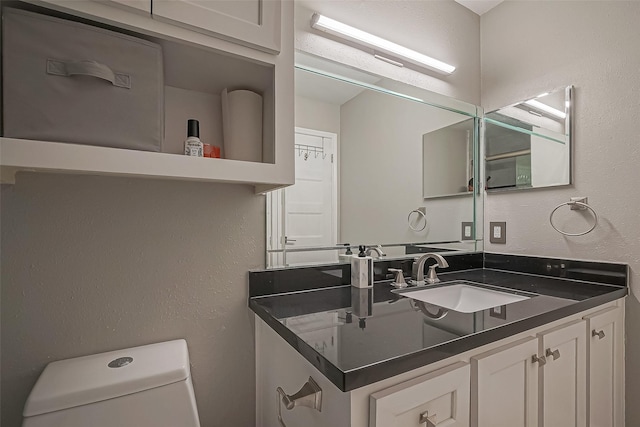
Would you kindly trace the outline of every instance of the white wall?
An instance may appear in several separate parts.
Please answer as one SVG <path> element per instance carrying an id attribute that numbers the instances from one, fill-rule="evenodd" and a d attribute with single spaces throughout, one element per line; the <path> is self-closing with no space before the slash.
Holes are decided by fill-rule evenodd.
<path id="1" fill-rule="evenodd" d="M 2 427 L 19 427 L 26 397 L 45 365 L 51 361 L 185 337 L 189 348 L 195 392 L 202 426 L 250 426 L 254 424 L 254 366 L 253 315 L 247 306 L 247 270 L 264 266 L 265 234 L 264 197 L 253 195 L 253 188 L 248 186 L 138 179 L 37 174 L 19 174 L 16 186 L 2 186 L 1 200 L 2 306 Z"/>
<path id="2" fill-rule="evenodd" d="M 337 134 L 339 141 L 340 127 L 340 106 L 300 96 L 295 96 L 295 126 L 300 127 Z"/>
<path id="3" fill-rule="evenodd" d="M 486 221 L 507 221 L 507 245 L 485 244 L 486 251 L 624 262 L 631 266 L 631 287 L 640 298 L 640 228 L 638 224 L 640 205 L 640 193 L 638 189 L 640 156 L 639 134 L 640 112 L 638 71 L 640 67 L 640 3 L 631 1 L 608 2 L 588 1 L 554 2 L 524 2 L 506 1 L 481 17 L 482 63 L 482 106 L 488 111 L 567 84 L 575 84 L 574 185 L 563 188 L 488 195 L 486 202 Z M 627 341 L 626 368 L 627 390 L 627 426 L 640 426 L 640 408 L 637 404 L 640 385 L 640 302 L 632 297 L 627 299 L 626 310 Z M 551 209 L 573 196 L 589 196 L 589 202 L 600 216 L 599 226 L 590 235 L 570 238 L 562 237 L 549 226 L 548 217 Z M 558 217 L 559 224 L 575 231 L 588 226 L 588 219 L 569 209 Z"/>

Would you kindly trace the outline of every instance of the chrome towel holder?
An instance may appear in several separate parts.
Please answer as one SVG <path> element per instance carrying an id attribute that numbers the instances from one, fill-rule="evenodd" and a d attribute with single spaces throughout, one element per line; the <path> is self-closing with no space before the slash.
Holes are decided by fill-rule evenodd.
<path id="1" fill-rule="evenodd" d="M 426 209 L 425 207 L 421 207 L 411 211 L 408 215 L 407 219 L 408 223 L 410 229 L 416 232 L 418 232 L 422 231 L 427 227 L 428 221 L 426 215 Z M 416 226 L 414 227 L 411 223 L 411 217 L 414 213 L 418 214 L 424 221 L 424 225 L 421 227 Z"/>
<path id="2" fill-rule="evenodd" d="M 589 233 L 595 229 L 598 223 L 598 216 L 596 211 L 592 207 L 588 205 L 588 199 L 585 197 L 572 197 L 570 201 L 562 203 L 555 207 L 551 212 L 549 216 L 549 220 L 550 224 L 554 230 L 563 235 L 568 236 L 580 236 L 585 235 Z M 594 217 L 594 222 L 592 226 L 587 230 L 583 232 L 577 233 L 569 233 L 561 230 L 556 227 L 553 222 L 553 216 L 557 210 L 565 205 L 569 206 L 571 210 L 590 210 Z"/>

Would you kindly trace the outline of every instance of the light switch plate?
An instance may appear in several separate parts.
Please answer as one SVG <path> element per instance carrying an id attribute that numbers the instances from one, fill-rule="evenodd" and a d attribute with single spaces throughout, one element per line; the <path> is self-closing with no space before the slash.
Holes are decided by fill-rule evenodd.
<path id="1" fill-rule="evenodd" d="M 506 244 L 506 222 L 490 222 L 490 228 L 489 232 L 490 236 L 490 243 Z"/>
<path id="2" fill-rule="evenodd" d="M 462 241 L 469 240 L 474 240 L 473 226 L 473 222 L 462 222 L 461 229 L 461 239 Z"/>

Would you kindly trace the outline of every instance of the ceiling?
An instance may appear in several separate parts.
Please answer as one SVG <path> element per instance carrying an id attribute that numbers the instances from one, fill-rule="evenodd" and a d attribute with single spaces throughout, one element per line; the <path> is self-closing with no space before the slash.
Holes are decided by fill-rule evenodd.
<path id="1" fill-rule="evenodd" d="M 477 14 L 481 15 L 487 12 L 505 0 L 455 0 L 455 1 L 471 10 Z"/>

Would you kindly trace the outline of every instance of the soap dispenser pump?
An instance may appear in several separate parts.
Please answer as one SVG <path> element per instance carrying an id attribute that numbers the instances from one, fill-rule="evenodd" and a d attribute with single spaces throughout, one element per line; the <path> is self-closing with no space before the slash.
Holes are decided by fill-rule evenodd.
<path id="1" fill-rule="evenodd" d="M 339 257 L 339 261 L 344 262 L 349 262 L 354 255 L 352 251 L 351 252 L 351 247 L 349 243 L 345 243 L 344 245 L 346 249 L 346 250 L 344 254 L 339 254 L 338 259 Z"/>
<path id="2" fill-rule="evenodd" d="M 373 286 L 373 280 L 374 276 L 373 271 L 373 258 L 365 254 L 366 247 L 360 244 L 359 248 L 359 252 L 357 256 L 353 256 L 351 260 L 351 285 L 358 288 L 368 288 Z"/>

